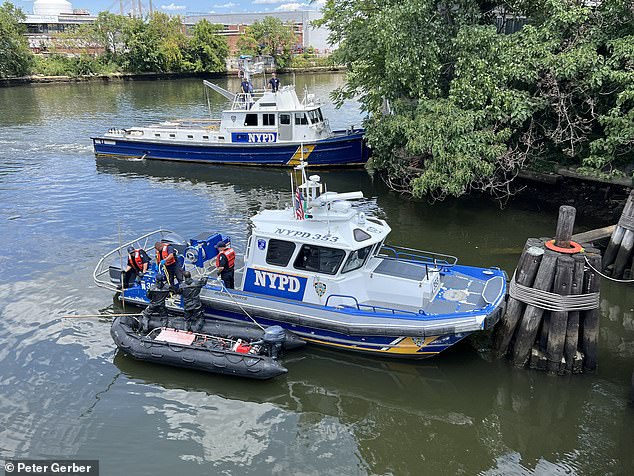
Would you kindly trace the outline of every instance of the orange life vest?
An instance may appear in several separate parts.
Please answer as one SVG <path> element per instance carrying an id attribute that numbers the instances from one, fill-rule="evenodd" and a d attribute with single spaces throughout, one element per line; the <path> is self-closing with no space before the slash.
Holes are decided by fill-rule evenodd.
<path id="1" fill-rule="evenodd" d="M 141 271 L 143 270 L 144 264 L 141 253 L 141 249 L 136 249 L 133 257 L 129 256 L 128 260 L 128 264 L 133 268 L 140 272 Z"/>
<path id="2" fill-rule="evenodd" d="M 166 265 L 169 266 L 175 263 L 176 261 L 173 255 L 169 258 L 170 254 L 168 249 L 169 245 L 167 244 L 162 244 L 162 248 L 156 252 L 156 260 L 158 264 L 162 260 L 166 260 Z"/>
<path id="3" fill-rule="evenodd" d="M 226 268 L 226 269 L 230 269 L 234 268 L 235 258 L 235 253 L 233 249 L 232 248 L 228 248 L 224 250 L 220 252 L 219 252 L 216 258 L 216 268 L 220 267 L 220 255 L 224 255 L 226 257 L 228 264 Z"/>

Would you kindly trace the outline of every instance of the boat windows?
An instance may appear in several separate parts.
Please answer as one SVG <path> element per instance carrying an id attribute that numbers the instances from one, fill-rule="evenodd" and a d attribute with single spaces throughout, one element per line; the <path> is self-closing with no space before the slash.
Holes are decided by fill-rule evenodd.
<path id="1" fill-rule="evenodd" d="M 162 135 L 159 133 L 155 133 L 155 137 L 159 137 Z"/>
<path id="2" fill-rule="evenodd" d="M 294 252 L 296 247 L 295 243 L 287 241 L 274 239 L 269 239 L 266 257 L 266 263 L 272 265 L 286 267 L 288 264 Z"/>
<path id="3" fill-rule="evenodd" d="M 295 113 L 295 125 L 308 125 L 308 121 L 306 115 L 303 113 Z"/>
<path id="4" fill-rule="evenodd" d="M 264 114 L 262 115 L 263 121 L 263 126 L 274 126 L 275 124 L 275 114 Z"/>
<path id="5" fill-rule="evenodd" d="M 357 228 L 353 230 L 353 235 L 355 240 L 359 242 L 367 240 L 371 238 L 371 235 L 359 228 Z"/>
<path id="6" fill-rule="evenodd" d="M 209 140 L 209 136 L 205 135 L 203 135 L 202 138 L 204 140 Z"/>
<path id="7" fill-rule="evenodd" d="M 258 124 L 258 115 L 256 114 L 246 114 L 244 125 L 245 126 L 257 126 Z"/>
<path id="8" fill-rule="evenodd" d="M 175 138 L 177 136 L 174 134 L 169 134 L 170 139 L 171 138 Z"/>
<path id="9" fill-rule="evenodd" d="M 310 110 L 312 111 L 308 111 L 308 115 L 312 124 L 316 124 L 316 123 L 320 122 L 319 114 L 318 114 L 317 110 Z"/>
<path id="10" fill-rule="evenodd" d="M 189 139 L 193 139 L 193 135 L 187 135 L 188 140 Z"/>
<path id="11" fill-rule="evenodd" d="M 303 244 L 294 263 L 294 268 L 297 269 L 333 275 L 336 274 L 339 267 L 345 255 L 343 250 L 318 246 Z"/>
<path id="12" fill-rule="evenodd" d="M 320 108 L 316 110 L 318 117 L 320 122 L 323 122 L 324 118 L 323 120 L 323 115 L 321 110 Z"/>
<path id="13" fill-rule="evenodd" d="M 359 268 L 362 267 L 370 253 L 374 245 L 370 245 L 368 246 L 351 252 L 342 269 L 342 273 L 350 272 Z"/>
<path id="14" fill-rule="evenodd" d="M 291 118 L 290 114 L 280 114 L 280 124 L 283 125 L 290 125 L 291 123 Z"/>

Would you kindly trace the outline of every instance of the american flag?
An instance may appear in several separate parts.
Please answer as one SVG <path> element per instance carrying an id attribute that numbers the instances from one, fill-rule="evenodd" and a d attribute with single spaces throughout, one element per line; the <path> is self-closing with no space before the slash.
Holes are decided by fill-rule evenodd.
<path id="1" fill-rule="evenodd" d="M 296 189 L 295 198 L 295 216 L 297 220 L 303 220 L 305 219 L 303 206 L 303 197 L 299 189 L 299 188 Z"/>

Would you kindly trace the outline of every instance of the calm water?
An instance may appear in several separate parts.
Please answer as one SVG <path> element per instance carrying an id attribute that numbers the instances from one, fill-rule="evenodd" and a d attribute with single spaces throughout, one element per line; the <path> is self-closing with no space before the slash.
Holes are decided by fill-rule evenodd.
<path id="1" fill-rule="evenodd" d="M 107 320 L 61 320 L 64 313 L 96 313 L 113 307 L 112 295 L 92 284 L 92 270 L 99 257 L 123 240 L 163 226 L 181 230 L 186 237 L 202 230 L 218 230 L 231 235 L 238 250 L 243 250 L 250 214 L 289 200 L 288 175 L 280 171 L 94 159 L 89 138 L 112 126 L 126 126 L 177 117 L 203 116 L 207 109 L 199 80 L 66 85 L 0 89 L 0 382 L 0 457 L 100 459 L 103 475 L 299 474 L 303 475 L 408 474 L 634 474 L 634 410 L 627 402 L 634 357 L 634 299 L 632 289 L 603 283 L 600 370 L 597 375 L 556 378 L 489 360 L 485 338 L 467 340 L 439 358 L 417 363 L 377 360 L 314 349 L 287 355 L 288 376 L 266 382 L 252 382 L 135 362 L 114 350 Z M 363 206 L 387 219 L 393 228 L 392 243 L 456 254 L 465 264 L 499 265 L 511 273 L 526 237 L 552 234 L 556 217 L 519 203 L 502 210 L 494 203 L 474 198 L 437 204 L 405 201 L 363 171 L 321 172 L 330 191 L 362 190 L 367 198 Z M 315 75 L 296 78 L 323 98 L 343 81 L 340 75 Z M 335 127 L 362 120 L 357 104 L 351 103 L 330 119 Z M 218 112 L 224 104 L 216 98 L 210 106 Z"/>

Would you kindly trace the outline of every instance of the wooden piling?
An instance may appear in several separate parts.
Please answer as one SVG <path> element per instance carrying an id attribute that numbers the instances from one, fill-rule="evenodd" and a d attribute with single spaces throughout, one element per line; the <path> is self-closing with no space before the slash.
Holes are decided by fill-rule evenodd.
<path id="1" fill-rule="evenodd" d="M 565 365 L 564 370 L 567 372 L 573 372 L 573 363 L 576 357 L 579 339 L 579 321 L 580 311 L 572 311 L 568 313 L 568 318 L 564 350 Z M 572 283 L 570 290 L 570 294 L 575 295 L 583 294 L 583 285 L 585 261 L 584 255 L 577 254 L 573 256 L 574 263 Z"/>
<path id="2" fill-rule="evenodd" d="M 632 223 L 634 220 L 634 190 L 632 190 L 627 200 L 619 221 L 611 237 L 608 245 L 605 251 L 602 262 L 602 269 L 605 270 L 617 260 L 620 254 L 619 269 L 622 265 L 624 270 L 627 264 L 629 256 L 625 256 L 625 252 L 621 253 L 621 250 L 624 246 L 624 241 L 627 237 L 630 254 L 632 249 L 632 233 L 626 232 L 634 232 L 634 227 Z M 615 273 L 612 274 L 619 279 Z M 623 270 L 620 271 L 622 275 Z M 615 270 L 616 272 L 616 263 Z"/>
<path id="3" fill-rule="evenodd" d="M 551 311 L 547 336 L 546 355 L 548 362 L 548 372 L 558 374 L 564 351 L 568 319 L 568 311 Z M 558 257 L 553 288 L 553 292 L 560 295 L 567 295 L 571 294 L 573 278 L 574 260 L 572 257 L 563 255 Z"/>
<path id="4" fill-rule="evenodd" d="M 581 346 L 584 357 L 584 370 L 593 372 L 597 369 L 598 355 L 597 349 L 598 345 L 599 323 L 600 309 L 596 309 L 586 310 L 581 313 L 580 319 L 582 330 Z M 583 293 L 587 293 L 600 292 L 600 276 L 593 270 L 589 268 L 584 277 Z M 585 256 L 592 267 L 598 270 L 601 263 L 601 255 L 594 253 L 590 253 Z"/>
<path id="5" fill-rule="evenodd" d="M 555 237 L 555 246 L 566 248 L 570 246 L 576 213 L 576 208 L 569 206 L 561 206 L 559 209 L 559 213 Z"/>
<path id="6" fill-rule="evenodd" d="M 517 324 L 525 309 L 525 304 L 517 299 L 510 297 L 507 304 L 506 312 L 500 324 L 497 329 L 495 339 L 495 347 L 498 356 L 502 356 L 506 354 L 515 331 Z M 531 238 L 527 240 L 524 251 L 521 256 L 516 270 L 515 277 L 517 283 L 526 286 L 532 286 L 544 252 L 541 240 Z"/>
<path id="7" fill-rule="evenodd" d="M 539 329 L 539 325 L 544 311 L 540 308 L 528 304 L 517 330 L 517 335 L 513 351 L 512 361 L 517 366 L 524 366 L 528 358 L 537 333 Z M 557 254 L 549 250 L 544 252 L 542 259 L 533 284 L 532 288 L 545 291 L 551 291 L 554 278 L 554 273 L 557 261 Z"/>
<path id="8" fill-rule="evenodd" d="M 614 264 L 614 268 L 612 272 L 612 277 L 619 279 L 623 278 L 623 273 L 629 262 L 634 246 L 634 231 L 626 229 L 623 236 Z"/>

